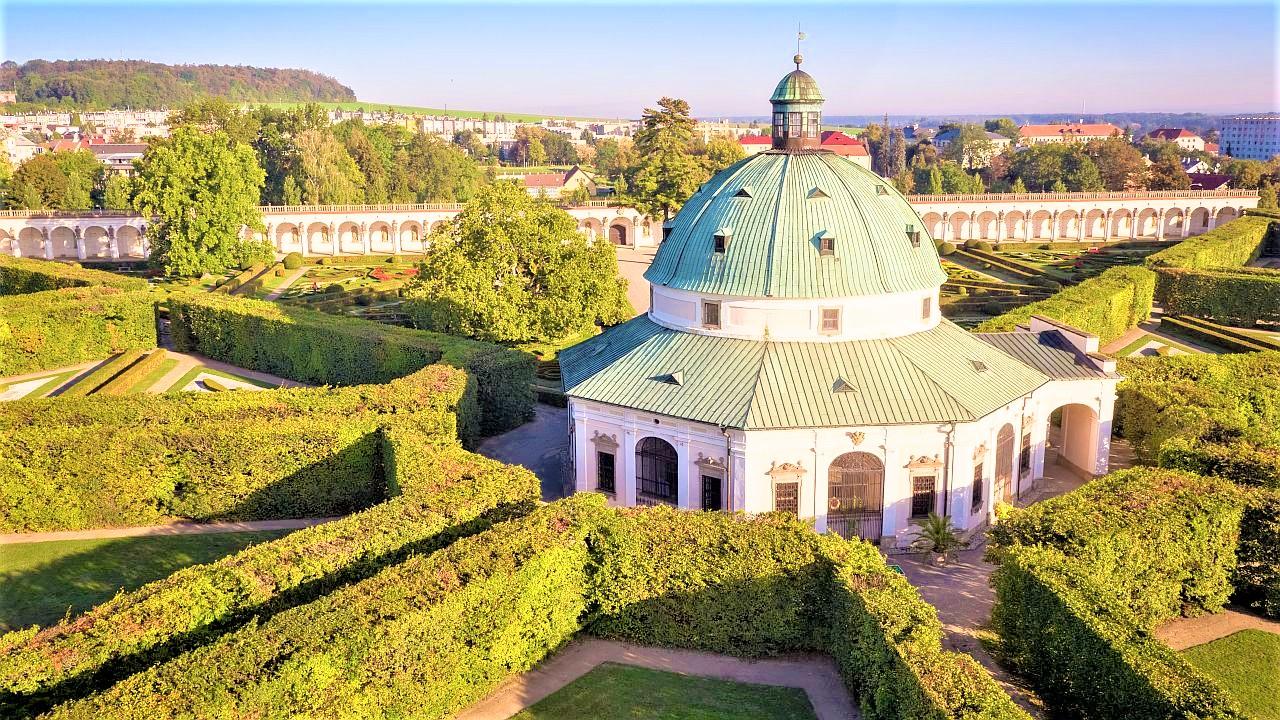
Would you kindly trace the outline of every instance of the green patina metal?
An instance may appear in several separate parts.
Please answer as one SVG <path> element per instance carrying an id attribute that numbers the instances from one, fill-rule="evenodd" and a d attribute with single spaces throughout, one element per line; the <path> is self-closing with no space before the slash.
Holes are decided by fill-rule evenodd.
<path id="1" fill-rule="evenodd" d="M 807 73 L 798 69 L 781 78 L 770 99 L 770 103 L 822 103 L 824 99 L 815 79 Z"/>
<path id="2" fill-rule="evenodd" d="M 717 337 L 671 330 L 641 316 L 561 353 L 564 386 L 568 396 L 742 430 L 909 424 L 976 420 L 1045 384 L 1050 378 L 946 320 L 934 329 L 897 338 L 840 342 L 775 342 Z M 679 372 L 683 381 L 674 385 L 667 378 Z"/>
<path id="3" fill-rule="evenodd" d="M 933 243 L 916 212 L 888 181 L 847 159 L 828 152 L 796 152 L 768 151 L 736 163 L 705 183 L 676 216 L 645 278 L 654 284 L 706 294 L 786 298 L 826 298 L 863 296 L 936 289 L 946 278 Z M 727 227 L 733 231 L 723 253 L 715 253 L 715 234 Z M 819 238 L 824 235 L 834 238 L 834 253 L 821 255 Z"/>

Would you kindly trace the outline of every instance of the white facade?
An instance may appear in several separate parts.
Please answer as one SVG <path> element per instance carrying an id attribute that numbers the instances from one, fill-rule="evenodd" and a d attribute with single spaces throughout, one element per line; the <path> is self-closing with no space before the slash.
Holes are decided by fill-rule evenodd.
<path id="1" fill-rule="evenodd" d="M 1222 154 L 1241 159 L 1268 160 L 1280 153 L 1280 113 L 1266 113 L 1255 115 L 1241 115 L 1223 119 L 1220 134 L 1219 144 Z"/>

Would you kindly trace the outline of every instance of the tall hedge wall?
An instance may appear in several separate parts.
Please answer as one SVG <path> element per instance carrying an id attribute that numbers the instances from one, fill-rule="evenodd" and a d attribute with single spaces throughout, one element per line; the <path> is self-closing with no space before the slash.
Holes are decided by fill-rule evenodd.
<path id="1" fill-rule="evenodd" d="M 1229 598 L 1265 604 L 1265 598 L 1280 591 L 1280 503 L 1273 492 L 1241 488 L 1227 480 L 1164 469 L 1119 471 L 1063 496 L 1010 512 L 992 531 L 990 556 L 1001 564 L 992 579 L 998 595 L 992 617 L 1006 655 L 1053 705 L 1073 716 L 1089 719 L 1244 718 L 1231 697 L 1150 635 L 1153 627 L 1177 615 L 1219 611 Z"/>
<path id="2" fill-rule="evenodd" d="M 826 652 L 835 659 L 852 694 L 861 699 L 863 716 L 869 720 L 1027 717 L 980 666 L 969 657 L 941 649 L 942 629 L 935 612 L 906 580 L 891 571 L 871 544 L 817 536 L 796 518 L 775 514 L 749 519 L 742 516 L 653 508 L 641 511 L 618 511 L 592 539 L 598 568 L 592 581 L 595 617 L 589 626 L 590 633 L 632 642 L 694 648 L 749 657 L 798 650 Z"/>
<path id="3" fill-rule="evenodd" d="M 992 528 L 989 538 L 996 551 L 1014 546 L 1043 545 L 1054 547 L 1091 566 L 1091 575 L 1121 598 L 1144 629 L 1179 615 L 1220 611 L 1231 596 L 1244 494 L 1229 481 L 1165 469 L 1138 468 L 1115 472 L 1067 494 L 1013 512 Z"/>
<path id="4" fill-rule="evenodd" d="M 1116 414 L 1118 429 L 1145 462 L 1222 476 L 1239 483 L 1280 488 L 1280 351 L 1266 351 L 1244 354 L 1136 358 L 1121 360 L 1119 370 L 1127 378 L 1119 385 Z"/>
<path id="5" fill-rule="evenodd" d="M 1242 217 L 1227 223 L 1207 233 L 1184 240 L 1160 252 L 1148 256 L 1144 262 L 1150 268 L 1174 268 L 1201 269 L 1244 266 L 1256 259 L 1261 251 L 1264 240 L 1271 224 L 1271 220 L 1263 217 Z"/>
<path id="6" fill-rule="evenodd" d="M 464 369 L 475 383 L 459 410 L 460 435 L 467 442 L 514 427 L 528 419 L 532 413 L 534 366 L 532 357 L 514 350 L 457 337 L 401 328 L 354 318 L 334 316 L 312 310 L 247 299 L 206 294 L 172 297 L 169 302 L 172 335 L 176 349 L 193 351 L 236 365 L 304 382 L 337 385 L 384 382 L 438 362 Z"/>
<path id="7" fill-rule="evenodd" d="M 324 516 L 350 513 L 386 496 L 377 430 L 385 415 L 409 415 L 425 434 L 447 437 L 455 436 L 454 410 L 466 384 L 465 375 L 448 367 L 432 366 L 384 385 L 226 393 L 35 399 L 0 404 L 0 529 L 7 531 L 41 531 L 158 523 L 174 517 L 198 520 Z"/>
<path id="8" fill-rule="evenodd" d="M 1170 718 L 1228 720 L 1248 720 L 1233 698 L 1179 655 L 1139 629 L 1141 621 L 1105 582 L 1095 581 L 1090 566 L 1051 547 L 1018 547 L 1007 551 L 993 577 L 997 598 L 991 619 L 1002 639 L 1002 654 L 1035 683 L 1036 689 L 1049 705 L 1067 716 L 1093 720 L 1166 720 Z"/>
<path id="9" fill-rule="evenodd" d="M 1011 331 L 1019 325 L 1029 323 L 1032 314 L 1043 315 L 1099 336 L 1102 343 L 1109 342 L 1150 317 L 1156 282 L 1156 274 L 1143 268 L 1133 267 L 1113 267 L 1093 278 L 1065 289 L 1046 299 L 1025 305 L 983 322 L 977 327 L 976 332 L 992 332 Z"/>
<path id="10" fill-rule="evenodd" d="M 59 290 L 0 297 L 0 377 L 25 374 L 98 360 L 125 350 L 151 348 L 156 346 L 154 296 L 147 290 L 126 291 L 113 287 L 70 287 Z"/>
<path id="11" fill-rule="evenodd" d="M 382 717 L 443 718 L 475 701 L 511 674 L 526 670 L 579 631 L 588 600 L 588 546 L 584 538 L 592 525 L 584 517 L 604 510 L 599 496 L 583 496 L 551 505 L 428 555 L 418 555 L 323 597 L 246 626 L 172 660 L 127 678 L 102 693 L 56 707 L 46 718 L 152 718 L 186 716 L 197 706 L 203 717 Z"/>
<path id="12" fill-rule="evenodd" d="M 503 514 L 529 507 L 539 496 L 539 482 L 530 472 L 471 454 L 412 425 L 394 421 L 380 430 L 381 448 L 393 499 L 342 519 L 305 529 L 205 565 L 190 567 L 45 629 L 33 628 L 0 636 L 0 714 L 36 713 L 53 702 L 105 687 L 115 679 L 205 641 L 253 615 L 264 615 L 317 598 L 335 587 L 401 561 L 411 552 L 431 552 L 458 536 L 482 530 Z"/>
<path id="13" fill-rule="evenodd" d="M 1267 217 L 1246 216 L 1148 257 L 1145 263 L 1159 274 L 1156 296 L 1168 313 L 1213 318 L 1250 327 L 1259 320 L 1280 320 L 1280 271 L 1244 267 L 1257 258 L 1266 244 L 1269 234 L 1280 232 L 1280 224 Z"/>
<path id="14" fill-rule="evenodd" d="M 140 290 L 148 288 L 148 283 L 144 280 L 98 270 L 46 260 L 0 256 L 0 295 L 26 294 L 73 287 L 88 287 L 95 286 L 112 287 L 122 290 Z"/>

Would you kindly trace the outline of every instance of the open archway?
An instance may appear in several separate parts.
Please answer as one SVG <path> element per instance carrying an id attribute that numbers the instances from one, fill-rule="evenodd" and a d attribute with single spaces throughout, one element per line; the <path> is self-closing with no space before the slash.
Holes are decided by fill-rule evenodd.
<path id="1" fill-rule="evenodd" d="M 33 227 L 24 227 L 19 231 L 17 239 L 17 247 L 23 257 L 44 257 L 44 240 L 43 236 L 39 230 Z"/>
<path id="2" fill-rule="evenodd" d="M 865 452 L 851 452 L 840 455 L 831 463 L 828 473 L 828 490 L 827 529 L 845 538 L 857 537 L 873 542 L 880 541 L 883 526 L 884 488 L 884 465 L 877 456 Z"/>
<path id="3" fill-rule="evenodd" d="M 117 228 L 116 233 L 117 246 L 122 257 L 140 258 L 145 256 L 142 233 L 138 228 L 130 225 L 125 225 Z"/>
<path id="4" fill-rule="evenodd" d="M 1046 467 L 1055 464 L 1066 467 L 1076 474 L 1086 477 L 1093 477 L 1097 467 L 1099 447 L 1099 425 L 1097 413 L 1089 406 L 1074 403 L 1061 406 L 1050 414 L 1044 463 Z"/>
<path id="5" fill-rule="evenodd" d="M 625 246 L 631 244 L 631 228 L 625 220 L 619 219 L 611 222 L 608 231 L 608 236 L 611 243 L 620 246 Z"/>

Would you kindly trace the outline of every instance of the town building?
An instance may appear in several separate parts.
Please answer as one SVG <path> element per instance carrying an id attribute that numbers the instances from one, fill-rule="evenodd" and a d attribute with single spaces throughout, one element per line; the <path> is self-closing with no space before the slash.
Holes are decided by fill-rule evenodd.
<path id="1" fill-rule="evenodd" d="M 973 334 L 940 317 L 939 290 L 945 279 L 933 241 L 907 200 L 875 173 L 821 146 L 823 95 L 796 55 L 796 70 L 783 78 L 772 95 L 771 148 L 717 174 L 700 188 L 664 228 L 665 238 L 646 274 L 653 300 L 647 313 L 560 353 L 576 492 L 602 492 L 620 506 L 666 504 L 690 510 L 783 511 L 814 522 L 817 530 L 865 538 L 891 550 L 910 546 L 929 513 L 947 515 L 964 531 L 975 531 L 990 522 L 996 503 L 1011 501 L 1032 489 L 1051 465 L 1088 477 L 1106 471 L 1117 373 L 1114 362 L 1098 353 L 1098 338 L 1039 316 L 1017 332 Z"/>
<path id="2" fill-rule="evenodd" d="M 964 163 L 967 167 L 976 168 L 984 168 L 989 166 L 992 159 L 1011 146 L 1012 140 L 1006 136 L 984 130 L 986 139 L 989 144 L 985 151 L 972 148 L 965 151 Z M 937 134 L 932 141 L 935 147 L 940 151 L 945 149 L 960 136 L 961 130 L 954 128 Z"/>
<path id="3" fill-rule="evenodd" d="M 528 173 L 520 175 L 500 176 L 500 179 L 514 179 L 521 183 L 530 195 L 557 199 L 564 195 L 568 195 L 578 189 L 585 189 L 588 195 L 594 197 L 598 192 L 598 187 L 593 177 L 579 166 L 575 165 L 566 172 L 538 173 Z"/>
<path id="4" fill-rule="evenodd" d="M 1196 172 L 1194 173 L 1188 173 L 1192 190 L 1220 190 L 1229 189 L 1232 178 L 1230 175 L 1210 173 L 1211 172 Z"/>
<path id="5" fill-rule="evenodd" d="M 1028 146 L 1044 143 L 1065 142 L 1085 142 L 1123 136 L 1123 130 L 1109 123 L 1060 123 L 1062 124 L 1024 125 L 1019 130 L 1020 144 Z"/>
<path id="6" fill-rule="evenodd" d="M 11 166 L 15 168 L 23 162 L 44 150 L 38 143 L 34 142 L 16 130 L 5 129 L 2 134 L 4 151 L 8 157 Z"/>
<path id="7" fill-rule="evenodd" d="M 142 157 L 148 146 L 140 143 L 102 143 L 98 144 L 91 144 L 88 148 L 94 155 L 106 168 L 109 173 L 132 176 L 134 172 L 134 162 Z"/>
<path id="8" fill-rule="evenodd" d="M 746 156 L 750 156 L 771 149 L 772 141 L 768 135 L 742 135 L 738 140 L 743 149 Z"/>
<path id="9" fill-rule="evenodd" d="M 1222 153 L 1231 157 L 1241 159 L 1268 160 L 1280 153 L 1280 113 L 1265 113 L 1261 114 L 1235 116 L 1222 119 L 1219 142 Z"/>
<path id="10" fill-rule="evenodd" d="M 841 131 L 824 131 L 821 135 L 820 149 L 828 150 L 840 156 L 845 157 L 862 166 L 871 169 L 871 159 L 869 151 L 866 145 L 862 140 L 854 138 Z"/>
<path id="11" fill-rule="evenodd" d="M 1146 139 L 1176 143 L 1184 152 L 1198 152 L 1206 150 L 1206 143 L 1200 136 L 1188 130 L 1181 128 L 1159 128 L 1147 134 Z"/>

